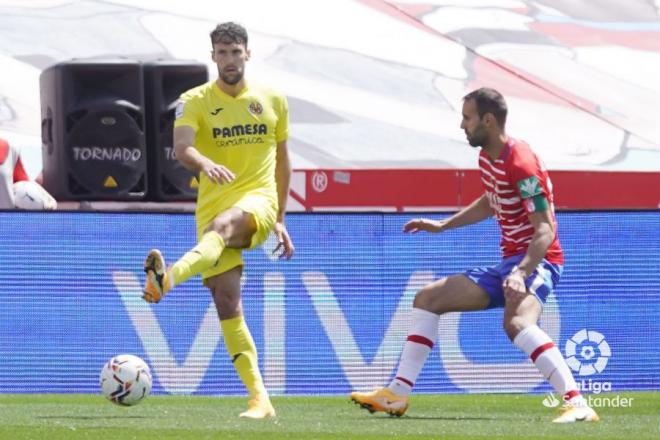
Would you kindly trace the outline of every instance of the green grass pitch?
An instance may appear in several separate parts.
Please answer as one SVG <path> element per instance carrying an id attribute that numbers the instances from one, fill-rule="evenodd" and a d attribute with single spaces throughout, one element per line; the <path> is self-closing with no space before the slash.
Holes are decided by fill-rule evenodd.
<path id="1" fill-rule="evenodd" d="M 215 439 L 381 439 L 390 438 L 413 439 L 534 439 L 660 439 L 660 393 L 642 393 L 618 393 L 621 397 L 632 398 L 632 407 L 600 408 L 601 422 L 557 425 L 550 422 L 557 411 L 542 406 L 543 395 L 413 395 L 408 413 L 401 418 L 393 418 L 383 414 L 371 414 L 351 403 L 347 397 L 274 397 L 273 402 L 278 413 L 277 419 L 260 421 L 238 419 L 237 414 L 245 409 L 247 398 L 163 396 L 151 396 L 138 406 L 125 408 L 116 406 L 97 395 L 0 395 L 0 439 L 33 439 L 37 440 L 82 439 L 190 440 Z"/>

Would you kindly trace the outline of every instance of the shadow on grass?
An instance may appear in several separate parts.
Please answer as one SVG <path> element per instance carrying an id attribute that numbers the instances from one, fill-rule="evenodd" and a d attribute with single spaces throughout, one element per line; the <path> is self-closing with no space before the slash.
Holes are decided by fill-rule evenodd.
<path id="1" fill-rule="evenodd" d="M 154 417 L 146 416 L 133 415 L 119 416 L 114 416 L 108 415 L 104 416 L 98 415 L 100 416 L 41 416 L 35 418 L 42 419 L 56 419 L 79 420 L 90 420 L 113 419 L 151 419 Z"/>
<path id="2" fill-rule="evenodd" d="M 383 420 L 402 420 L 400 421 L 409 420 L 432 420 L 455 421 L 496 421 L 507 420 L 501 417 L 465 417 L 461 416 L 455 417 L 443 416 L 404 416 L 399 418 L 395 417 L 386 418 Z"/>

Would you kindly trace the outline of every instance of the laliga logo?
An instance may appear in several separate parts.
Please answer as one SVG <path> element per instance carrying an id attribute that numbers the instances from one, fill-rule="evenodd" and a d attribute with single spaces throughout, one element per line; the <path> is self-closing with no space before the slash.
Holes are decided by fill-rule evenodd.
<path id="1" fill-rule="evenodd" d="M 576 333 L 566 342 L 565 349 L 565 359 L 570 368 L 580 376 L 590 376 L 604 371 L 611 356 L 611 351 L 609 345 L 605 339 L 604 335 L 597 331 L 582 329 Z M 612 383 L 599 381 L 590 379 L 586 380 L 576 380 L 576 385 L 581 392 L 588 392 L 598 395 L 603 391 L 607 392 L 612 391 Z M 545 407 L 552 408 L 559 406 L 561 402 L 551 392 L 541 401 Z M 589 401 L 590 406 L 600 406 L 600 401 Z M 591 399 L 591 395 L 586 398 Z"/>
<path id="2" fill-rule="evenodd" d="M 602 334 L 596 331 L 583 329 L 579 331 L 566 342 L 565 349 L 566 362 L 572 370 L 577 372 L 581 376 L 590 376 L 597 373 L 601 373 L 605 368 L 611 355 L 611 351 L 609 345 Z"/>
<path id="3" fill-rule="evenodd" d="M 604 371 L 611 356 L 611 351 L 609 345 L 602 334 L 596 331 L 584 329 L 579 331 L 566 342 L 565 349 L 566 362 L 573 371 L 577 372 L 579 376 L 591 376 Z M 612 383 L 599 381 L 590 379 L 586 380 L 583 379 L 576 382 L 581 392 L 591 392 L 595 394 L 612 390 Z"/>
<path id="4" fill-rule="evenodd" d="M 582 329 L 575 334 L 566 342 L 565 349 L 566 361 L 570 368 L 581 376 L 590 376 L 604 371 L 611 356 L 611 350 L 603 334 L 592 330 Z M 600 396 L 601 392 L 612 392 L 612 382 L 594 380 L 590 379 L 586 380 L 576 380 L 577 387 L 582 393 L 589 392 L 584 395 L 588 405 L 592 407 L 627 408 L 632 406 L 633 398 L 622 397 L 618 395 Z M 559 406 L 561 402 L 551 392 L 541 401 L 545 407 L 552 408 Z"/>

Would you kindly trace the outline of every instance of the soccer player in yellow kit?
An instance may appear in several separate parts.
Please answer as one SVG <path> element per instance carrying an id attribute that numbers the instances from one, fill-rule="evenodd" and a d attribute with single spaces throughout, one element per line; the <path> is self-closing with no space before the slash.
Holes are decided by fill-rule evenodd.
<path id="1" fill-rule="evenodd" d="M 196 214 L 198 244 L 167 269 L 160 250 L 150 250 L 144 264 L 147 277 L 143 298 L 149 302 L 158 302 L 173 287 L 200 273 L 211 292 L 218 312 L 226 346 L 235 368 L 250 394 L 248 409 L 239 416 L 256 419 L 274 417 L 275 413 L 259 371 L 256 347 L 244 320 L 240 296 L 240 284 L 243 263 L 240 250 L 253 248 L 264 242 L 272 229 L 278 238 L 278 250 L 284 258 L 292 258 L 294 248 L 284 223 L 291 169 L 287 146 L 288 130 L 288 105 L 285 97 L 276 91 L 247 82 L 244 77 L 245 62 L 250 58 L 247 32 L 241 25 L 229 22 L 218 25 L 211 33 L 212 57 L 218 68 L 218 79 L 185 92 L 177 106 L 174 127 L 174 147 L 177 158 L 184 166 L 200 175 Z"/>

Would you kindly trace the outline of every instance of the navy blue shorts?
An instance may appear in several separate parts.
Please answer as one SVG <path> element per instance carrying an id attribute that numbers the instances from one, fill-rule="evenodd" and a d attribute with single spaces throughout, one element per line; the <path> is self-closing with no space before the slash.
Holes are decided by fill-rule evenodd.
<path id="1" fill-rule="evenodd" d="M 486 308 L 493 308 L 504 307 L 505 301 L 502 286 L 503 281 L 511 272 L 514 267 L 518 265 L 525 255 L 521 254 L 503 259 L 498 265 L 489 267 L 481 267 L 468 270 L 463 274 L 484 289 L 490 298 L 490 305 Z M 563 269 L 562 265 L 549 263 L 547 260 L 543 259 L 536 269 L 527 279 L 525 283 L 528 290 L 533 295 L 544 305 L 547 297 L 555 288 L 560 278 Z"/>

